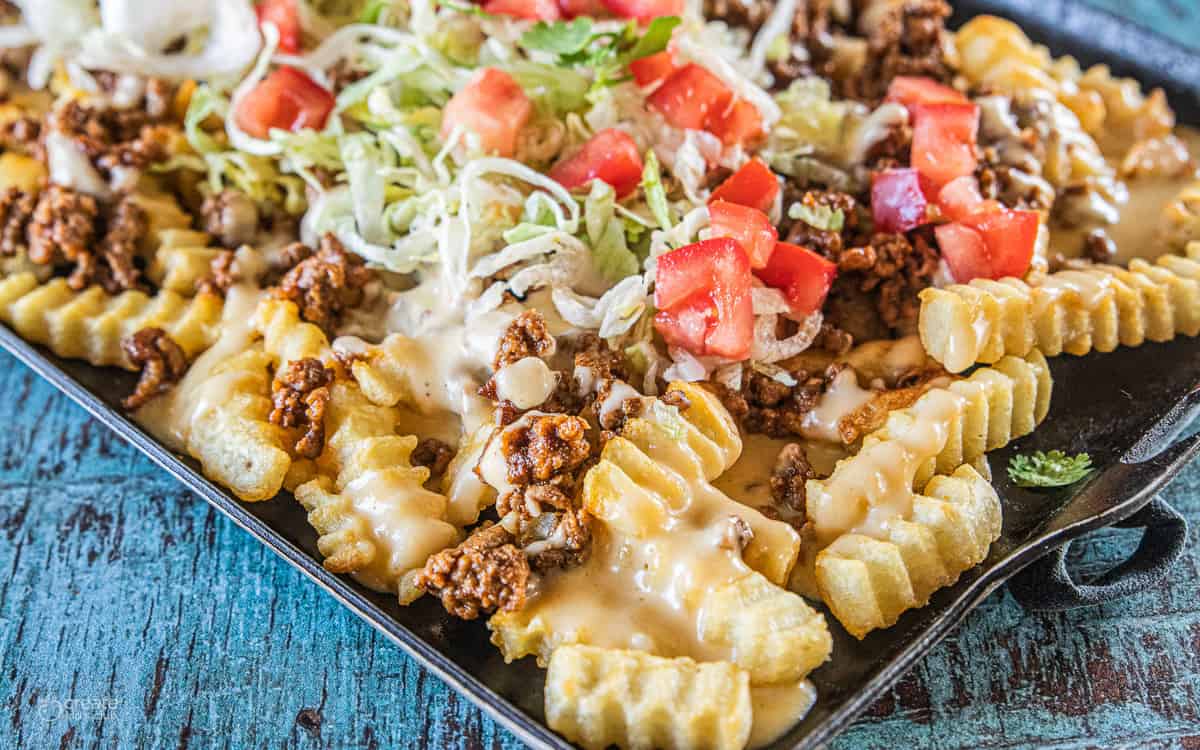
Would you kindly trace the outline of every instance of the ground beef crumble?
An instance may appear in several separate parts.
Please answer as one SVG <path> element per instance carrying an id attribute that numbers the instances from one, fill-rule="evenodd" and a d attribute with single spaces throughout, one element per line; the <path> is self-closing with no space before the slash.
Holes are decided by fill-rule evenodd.
<path id="1" fill-rule="evenodd" d="M 526 310 L 519 315 L 508 327 L 502 337 L 493 362 L 494 369 L 498 370 L 507 365 L 528 357 L 547 357 L 555 351 L 555 340 L 549 332 L 543 316 L 537 310 Z"/>
<path id="2" fill-rule="evenodd" d="M 259 209 L 256 202 L 240 191 L 227 189 L 206 197 L 201 208 L 201 215 L 205 231 L 214 236 L 223 247 L 233 249 L 252 242 L 257 234 L 260 223 Z"/>
<path id="3" fill-rule="evenodd" d="M 127 411 L 135 411 L 156 396 L 166 391 L 183 376 L 188 366 L 186 355 L 176 342 L 161 328 L 152 327 L 142 329 L 122 340 L 122 348 L 130 362 L 141 370 L 140 378 L 134 392 L 121 403 Z"/>
<path id="4" fill-rule="evenodd" d="M 790 443 L 782 448 L 775 462 L 770 479 L 771 496 L 774 503 L 802 516 L 806 508 L 806 484 L 809 479 L 817 478 L 817 474 L 809 462 L 802 446 L 796 443 Z"/>
<path id="5" fill-rule="evenodd" d="M 435 438 L 427 438 L 421 440 L 412 452 L 410 459 L 415 466 L 423 466 L 429 469 L 431 476 L 443 476 L 454 456 L 454 450 L 446 443 Z"/>
<path id="6" fill-rule="evenodd" d="M 532 415 L 525 424 L 505 429 L 501 435 L 501 454 L 506 460 L 508 481 L 516 485 L 550 482 L 582 465 L 591 456 L 591 445 L 587 437 L 588 425 L 583 418 L 561 414 Z"/>
<path id="7" fill-rule="evenodd" d="M 495 610 L 516 611 L 524 605 L 531 572 L 530 562 L 524 551 L 515 545 L 515 536 L 502 526 L 485 522 L 457 546 L 432 555 L 416 579 L 416 585 L 426 592 L 439 597 L 447 612 L 458 618 L 470 620 Z"/>
<path id="8" fill-rule="evenodd" d="M 952 8 L 943 0 L 905 0 L 895 4 L 881 15 L 867 34 L 868 49 L 865 67 L 859 74 L 841 81 L 843 95 L 873 103 L 882 100 L 893 79 L 898 76 L 919 76 L 931 78 L 945 84 L 950 84 L 955 74 L 947 59 L 946 50 L 949 39 L 946 23 Z"/>
<path id="9" fill-rule="evenodd" d="M 273 424 L 302 433 L 294 445 L 295 452 L 302 457 L 313 459 L 320 455 L 325 443 L 324 417 L 330 396 L 329 386 L 333 383 L 333 372 L 316 358 L 305 358 L 290 362 L 281 372 L 277 372 L 272 384 L 272 401 L 273 407 L 268 420 Z"/>
<path id="10" fill-rule="evenodd" d="M 318 250 L 314 253 L 309 249 L 289 248 L 286 252 L 304 258 L 286 273 L 272 292 L 275 297 L 292 301 L 298 305 L 303 319 L 318 326 L 327 333 L 332 333 L 342 312 L 361 303 L 365 285 L 373 278 L 373 274 L 358 256 L 350 252 L 330 233 L 321 238 Z"/>
<path id="11" fill-rule="evenodd" d="M 223 296 L 239 279 L 235 266 L 235 253 L 225 249 L 216 255 L 210 263 L 210 272 L 196 281 L 196 291 L 200 294 L 213 294 Z"/>
<path id="12" fill-rule="evenodd" d="M 108 177 L 115 168 L 144 169 L 151 164 L 168 158 L 168 146 L 172 133 L 172 127 L 163 124 L 161 114 L 156 116 L 145 108 L 120 109 L 109 107 L 93 107 L 72 99 L 49 118 L 49 127 L 71 139 L 85 154 L 98 171 Z"/>
<path id="13" fill-rule="evenodd" d="M 790 374 L 797 384 L 788 386 L 748 366 L 743 370 L 741 390 L 720 387 L 715 390 L 726 408 L 742 425 L 746 432 L 764 434 L 777 439 L 801 435 L 805 416 L 817 406 L 821 397 L 835 378 L 848 367 L 843 363 L 833 363 L 822 371 L 810 372 L 801 369 Z"/>
<path id="14" fill-rule="evenodd" d="M 141 273 L 135 264 L 138 245 L 148 232 L 149 222 L 145 211 L 131 199 L 123 198 L 114 205 L 102 207 L 90 196 L 52 184 L 41 192 L 34 203 L 32 197 L 10 188 L 0 199 L 0 214 L 3 224 L 0 251 L 9 256 L 25 249 L 30 260 L 36 264 L 57 266 L 75 264 L 67 280 L 72 289 L 80 290 L 96 283 L 112 294 L 140 286 Z"/>

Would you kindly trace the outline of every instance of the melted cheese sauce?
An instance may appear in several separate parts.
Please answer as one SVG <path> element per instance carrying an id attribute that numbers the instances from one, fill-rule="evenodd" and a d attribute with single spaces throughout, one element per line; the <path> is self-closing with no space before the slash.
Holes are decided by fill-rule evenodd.
<path id="1" fill-rule="evenodd" d="M 1141 178 L 1128 181 L 1129 201 L 1121 208 L 1118 223 L 1103 227 L 1118 249 L 1116 263 L 1125 264 L 1135 258 L 1153 258 L 1167 251 L 1156 236 L 1163 208 L 1182 190 L 1196 180 L 1195 174 L 1177 178 Z M 1051 255 L 1059 253 L 1068 258 L 1082 256 L 1085 239 L 1092 227 L 1082 229 L 1052 227 L 1050 247 Z M 1175 133 L 1187 146 L 1193 157 L 1200 155 L 1200 130 L 1180 126 Z"/>
<path id="2" fill-rule="evenodd" d="M 947 443 L 951 426 L 963 409 L 963 398 L 949 391 L 937 389 L 931 391 L 912 408 L 913 422 L 899 434 L 861 450 L 852 463 L 846 463 L 825 482 L 825 503 L 809 498 L 808 513 L 822 547 L 845 533 L 856 533 L 886 539 L 891 520 L 910 517 L 914 497 L 913 482 L 918 471 L 925 462 L 939 454 Z"/>
<path id="3" fill-rule="evenodd" d="M 159 440 L 175 451 L 184 453 L 192 425 L 197 416 L 228 402 L 243 377 L 242 373 L 231 372 L 214 377 L 213 372 L 219 365 L 249 348 L 257 335 L 251 324 L 259 302 L 267 294 L 250 281 L 231 286 L 226 295 L 217 341 L 193 362 L 179 383 L 167 393 L 150 401 L 134 415 L 135 420 Z M 244 248 L 235 256 L 243 278 L 254 278 L 262 261 L 254 251 Z"/>
<path id="4" fill-rule="evenodd" d="M 751 698 L 753 713 L 753 725 L 747 747 L 752 749 L 764 747 L 778 739 L 812 708 L 817 698 L 816 690 L 810 681 L 805 680 L 794 684 L 751 686 Z"/>

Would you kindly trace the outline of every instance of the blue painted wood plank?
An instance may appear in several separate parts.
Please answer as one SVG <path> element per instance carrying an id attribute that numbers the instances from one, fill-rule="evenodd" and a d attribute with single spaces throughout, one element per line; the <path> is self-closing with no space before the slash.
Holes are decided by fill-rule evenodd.
<path id="1" fill-rule="evenodd" d="M 0 355 L 0 392 L 13 395 L 0 404 L 0 702 L 0 748 L 259 748 L 520 747 L 520 743 L 332 600 L 6 355 Z M 1200 747 L 1200 550 L 1193 543 L 1170 581 L 1137 597 L 1085 612 L 1028 616 L 1003 592 L 992 597 L 835 744 L 837 748 L 952 747 L 993 748 Z M 1200 47 L 1200 6 L 1177 0 L 1089 0 Z M 1109 531 L 1078 545 L 1076 560 L 1084 570 L 1102 570 L 1124 556 L 1135 542 L 1129 532 Z M 1200 528 L 1200 465 L 1193 466 L 1165 493 Z"/>

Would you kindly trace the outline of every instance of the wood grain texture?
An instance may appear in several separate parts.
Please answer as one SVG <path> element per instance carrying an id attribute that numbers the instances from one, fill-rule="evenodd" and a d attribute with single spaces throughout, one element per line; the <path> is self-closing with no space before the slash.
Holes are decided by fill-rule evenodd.
<path id="1" fill-rule="evenodd" d="M 0 409 L 0 618 L 0 748 L 518 748 L 521 744 L 347 611 L 5 354 L 0 356 L 0 392 L 11 394 Z M 999 748 L 1200 747 L 1200 547 L 1192 543 L 1170 581 L 1133 598 L 1084 612 L 1027 616 L 1005 592 L 994 595 L 835 744 L 839 748 L 945 747 Z M 1190 0 L 1090 0 L 1200 47 L 1200 8 Z M 1078 568 L 1098 571 L 1123 558 L 1136 542 L 1133 532 L 1108 531 L 1075 546 Z M 1200 464 L 1193 466 L 1164 494 L 1200 528 Z"/>

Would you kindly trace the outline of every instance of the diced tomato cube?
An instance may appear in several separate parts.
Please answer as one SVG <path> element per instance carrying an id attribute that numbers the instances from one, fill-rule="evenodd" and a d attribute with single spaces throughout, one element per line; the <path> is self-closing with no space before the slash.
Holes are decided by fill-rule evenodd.
<path id="1" fill-rule="evenodd" d="M 800 315 L 808 315 L 821 309 L 837 273 L 837 265 L 804 247 L 784 242 L 778 242 L 767 266 L 756 273 L 765 284 L 783 291 L 794 313 Z"/>
<path id="2" fill-rule="evenodd" d="M 714 238 L 689 245 L 659 256 L 655 279 L 655 305 L 660 309 L 655 318 L 655 327 L 670 346 L 685 348 L 696 355 L 710 355 L 739 360 L 748 357 L 753 335 L 753 310 L 750 290 L 752 281 L 749 260 L 741 245 L 730 238 Z"/>
<path id="3" fill-rule="evenodd" d="M 298 54 L 302 48 L 302 31 L 297 4 L 297 0 L 261 0 L 255 9 L 260 26 L 266 23 L 271 23 L 277 28 L 279 35 L 278 51 L 285 54 Z"/>
<path id="4" fill-rule="evenodd" d="M 482 6 L 485 12 L 496 15 L 502 15 L 531 20 L 539 20 L 551 22 L 560 20 L 563 16 L 557 0 L 489 0 Z"/>
<path id="5" fill-rule="evenodd" d="M 752 159 L 747 162 L 713 191 L 709 199 L 709 203 L 722 200 L 754 208 L 769 214 L 780 190 L 779 182 L 775 175 L 765 163 L 758 159 Z"/>
<path id="6" fill-rule="evenodd" d="M 606 8 L 616 16 L 644 21 L 649 21 L 661 16 L 679 16 L 683 14 L 685 5 L 684 0 L 601 0 Z"/>
<path id="7" fill-rule="evenodd" d="M 891 169 L 875 173 L 872 178 L 871 204 L 876 232 L 893 233 L 905 233 L 927 222 L 927 201 L 920 184 L 920 179 L 916 169 Z"/>
<path id="8" fill-rule="evenodd" d="M 594 17 L 606 15 L 607 10 L 601 0 L 559 0 L 558 4 L 563 17 L 570 19 L 582 16 Z"/>
<path id="9" fill-rule="evenodd" d="M 728 237 L 738 241 L 747 254 L 752 268 L 759 269 L 765 267 L 778 240 L 778 232 L 767 215 L 757 209 L 725 201 L 721 200 L 709 204 L 710 226 L 714 237 Z"/>
<path id="10" fill-rule="evenodd" d="M 281 129 L 295 132 L 307 128 L 322 130 L 335 104 L 334 95 L 315 82 L 305 73 L 295 68 L 284 66 L 276 69 L 240 100 L 235 113 L 236 122 L 243 131 L 257 138 L 267 138 L 271 129 Z"/>
<path id="11" fill-rule="evenodd" d="M 723 112 L 710 118 L 705 129 L 717 136 L 726 145 L 746 144 L 759 138 L 764 133 L 761 114 L 754 105 L 744 99 L 737 99 Z"/>
<path id="12" fill-rule="evenodd" d="M 673 55 L 668 49 L 664 51 L 634 60 L 629 63 L 630 71 L 639 87 L 646 87 L 666 78 L 676 70 Z"/>
<path id="13" fill-rule="evenodd" d="M 669 124 L 682 129 L 703 129 L 713 116 L 724 111 L 729 105 L 733 96 L 732 91 L 716 76 L 700 65 L 689 63 L 667 77 L 660 86 L 647 99 L 649 105 L 662 114 Z"/>
<path id="14" fill-rule="evenodd" d="M 946 262 L 955 280 L 960 283 L 966 283 L 975 278 L 992 278 L 991 262 L 986 243 L 982 235 L 974 229 L 959 223 L 951 223 L 939 226 L 934 231 L 942 257 Z"/>
<path id="15" fill-rule="evenodd" d="M 928 77 L 898 76 L 892 80 L 887 93 L 886 101 L 897 102 L 907 107 L 915 105 L 947 103 L 969 103 L 967 97 L 957 90 L 942 84 Z"/>
<path id="16" fill-rule="evenodd" d="M 912 107 L 913 117 L 912 165 L 938 189 L 958 177 L 973 174 L 978 164 L 975 146 L 980 122 L 980 111 L 977 105 L 971 104 L 942 103 L 929 105 L 916 105 Z"/>
<path id="17" fill-rule="evenodd" d="M 991 278 L 1015 277 L 1020 278 L 1026 274 L 1034 256 L 1039 230 L 1039 218 L 1036 212 L 1004 209 L 976 214 L 965 219 L 961 222 L 980 234 L 986 245 L 991 266 Z"/>
<path id="18" fill-rule="evenodd" d="M 456 127 L 460 126 L 478 136 L 483 151 L 510 158 L 515 152 L 518 135 L 528 121 L 533 111 L 533 104 L 518 83 L 506 72 L 493 68 L 484 68 L 474 75 L 467 85 L 453 96 L 444 108 L 440 137 L 446 139 Z"/>
<path id="19" fill-rule="evenodd" d="M 598 178 L 613 187 L 618 197 L 623 197 L 635 190 L 642 178 L 643 164 L 637 145 L 627 133 L 613 127 L 599 132 L 586 142 L 578 152 L 555 165 L 548 175 L 568 189 L 579 188 Z"/>
<path id="20" fill-rule="evenodd" d="M 980 192 L 978 180 L 973 176 L 964 176 L 955 179 L 946 184 L 937 195 L 937 203 L 943 216 L 952 221 L 958 221 L 984 209 L 985 202 Z"/>

